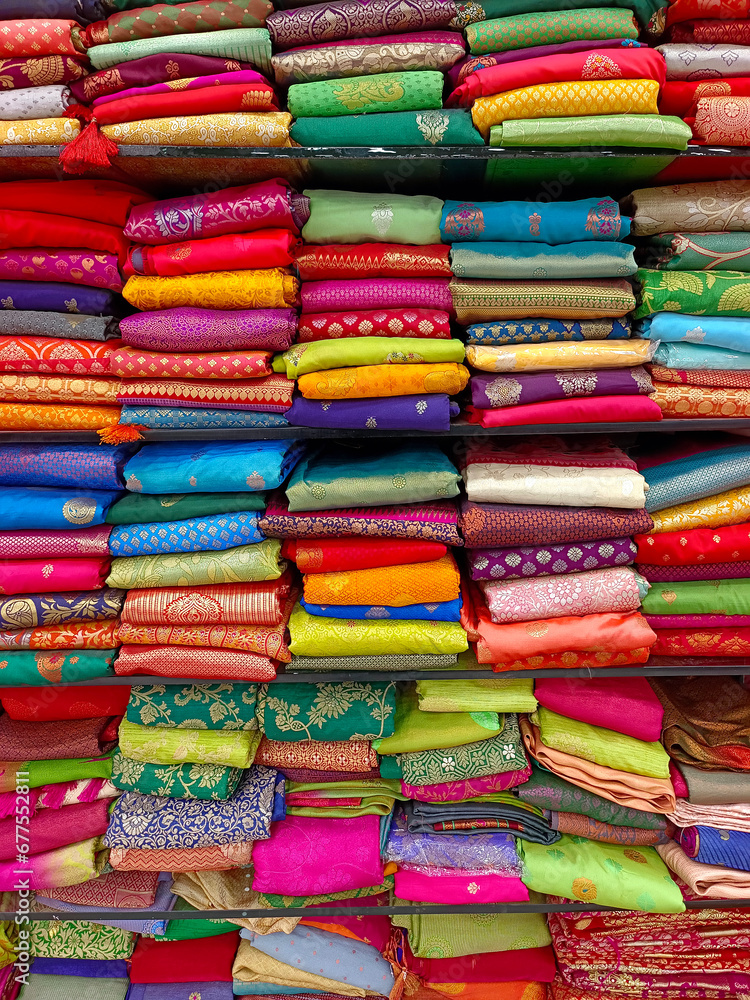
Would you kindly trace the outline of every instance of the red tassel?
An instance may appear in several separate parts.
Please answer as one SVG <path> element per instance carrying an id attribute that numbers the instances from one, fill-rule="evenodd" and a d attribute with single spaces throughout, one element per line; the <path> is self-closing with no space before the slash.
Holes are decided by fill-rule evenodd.
<path id="1" fill-rule="evenodd" d="M 77 118 L 82 122 L 89 122 L 81 130 L 78 136 L 62 149 L 59 159 L 64 171 L 73 174 L 81 174 L 93 169 L 106 169 L 112 166 L 112 162 L 119 152 L 117 145 L 100 131 L 92 111 L 82 105 L 76 104 L 70 106 L 64 113 L 64 117 Z"/>
<path id="2" fill-rule="evenodd" d="M 109 444 L 114 445 L 143 440 L 141 432 L 147 429 L 145 426 L 135 424 L 127 425 L 118 424 L 96 431 L 100 438 L 100 444 Z"/>

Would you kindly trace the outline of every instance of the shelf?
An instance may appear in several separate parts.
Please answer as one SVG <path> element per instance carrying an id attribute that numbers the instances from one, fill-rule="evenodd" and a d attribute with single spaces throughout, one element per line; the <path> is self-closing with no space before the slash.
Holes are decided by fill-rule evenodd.
<path id="1" fill-rule="evenodd" d="M 743 659 L 723 658 L 685 658 L 653 657 L 650 663 L 598 668 L 561 668 L 500 672 L 484 669 L 437 669 L 394 671 L 332 671 L 328 672 L 306 671 L 302 672 L 284 671 L 271 681 L 241 682 L 237 683 L 328 683 L 355 680 L 365 682 L 392 680 L 403 682 L 433 679 L 446 680 L 570 677 L 582 678 L 640 676 L 644 677 L 717 676 L 750 675 L 750 662 L 746 664 Z M 80 681 L 67 681 L 60 685 L 16 684 L 6 686 L 45 690 L 56 687 L 208 684 L 216 682 L 219 678 L 164 677 L 152 675 L 129 675 L 87 679 Z M 0 684 L 0 697 L 5 686 Z"/>
<path id="2" fill-rule="evenodd" d="M 432 439 L 473 437 L 477 438 L 559 434 L 603 434 L 662 433 L 712 431 L 744 431 L 750 435 L 750 417 L 726 418 L 668 419 L 650 422 L 560 423 L 487 428 L 457 420 L 447 431 L 342 429 L 294 427 L 191 429 L 154 429 L 143 432 L 144 441 L 219 440 L 270 440 L 291 439 L 295 440 L 409 438 L 421 438 Z M 100 437 L 93 431 L 30 431 L 0 430 L 0 444 L 19 443 L 99 443 Z"/>
<path id="3" fill-rule="evenodd" d="M 73 913 L 66 911 L 38 911 L 28 913 L 31 920 L 81 920 L 92 921 L 213 919 L 220 920 L 267 917 L 274 915 L 310 918 L 311 912 L 318 916 L 359 915 L 462 914 L 590 912 L 619 912 L 619 908 L 584 903 L 567 902 L 563 903 L 503 903 L 499 904 L 411 905 L 372 906 L 365 903 L 341 907 L 332 904 L 315 908 L 303 907 L 252 909 L 178 911 L 162 911 L 127 909 L 104 910 L 84 913 Z M 749 899 L 693 900 L 684 902 L 688 910 L 748 908 L 750 903 Z M 17 916 L 12 912 L 0 912 L 0 920 L 11 921 Z"/>

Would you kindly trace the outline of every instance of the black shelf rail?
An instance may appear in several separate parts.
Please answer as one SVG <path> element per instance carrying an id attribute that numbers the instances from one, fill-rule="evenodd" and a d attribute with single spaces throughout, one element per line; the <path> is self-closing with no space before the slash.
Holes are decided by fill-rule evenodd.
<path id="1" fill-rule="evenodd" d="M 420 438 L 430 439 L 476 437 L 498 437 L 561 434 L 600 434 L 665 433 L 709 431 L 743 431 L 750 435 L 750 417 L 667 419 L 649 422 L 624 422 L 529 424 L 487 428 L 461 421 L 453 423 L 449 430 L 430 432 L 412 430 L 344 429 L 292 427 L 189 429 L 154 429 L 143 431 L 144 441 L 219 440 L 269 440 L 292 439 L 296 440 L 345 439 Z M 82 431 L 0 431 L 0 443 L 98 443 L 100 439 L 96 432 Z"/>

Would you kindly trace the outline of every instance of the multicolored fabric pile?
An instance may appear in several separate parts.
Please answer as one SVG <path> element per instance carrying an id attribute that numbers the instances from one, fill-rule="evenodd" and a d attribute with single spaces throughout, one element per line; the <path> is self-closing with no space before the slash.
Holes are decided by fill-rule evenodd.
<path id="1" fill-rule="evenodd" d="M 473 122 L 491 146 L 513 147 L 518 146 L 643 146 L 684 150 L 691 135 L 683 120 L 659 114 L 657 100 L 665 79 L 665 62 L 661 53 L 636 40 L 641 32 L 657 31 L 658 0 L 633 0 L 610 6 L 594 2 L 577 4 L 574 10 L 559 0 L 530 3 L 518 0 L 506 4 L 491 0 L 481 5 L 470 3 L 459 4 L 471 55 L 448 74 L 454 89 L 447 101 L 449 107 L 471 107 Z"/>
<path id="2" fill-rule="evenodd" d="M 459 408 L 449 398 L 461 392 L 468 380 L 462 341 L 451 339 L 450 320 L 453 310 L 448 246 L 441 245 L 440 218 L 444 202 L 431 196 L 387 195 L 330 190 L 307 190 L 311 212 L 302 232 L 305 245 L 298 251 L 295 263 L 302 282 L 299 344 L 284 354 L 278 369 L 296 380 L 299 392 L 287 416 L 290 423 L 303 426 L 446 431 Z"/>
<path id="3" fill-rule="evenodd" d="M 746 215 L 750 181 L 732 180 L 636 190 L 623 204 L 633 217 L 632 235 L 641 238 L 640 258 L 644 266 L 636 273 L 640 288 L 638 305 L 634 314 L 639 337 L 658 342 L 650 369 L 655 388 L 654 399 L 668 417 L 734 417 L 750 415 L 750 340 L 747 335 L 749 308 L 746 300 L 750 282 L 750 221 Z"/>
<path id="4" fill-rule="evenodd" d="M 645 482 L 634 461 L 608 442 L 536 438 L 504 446 L 474 443 L 468 445 L 462 469 L 467 496 L 461 503 L 460 526 L 465 542 L 472 582 L 466 584 L 462 620 L 479 662 L 500 671 L 550 667 L 599 667 L 646 661 L 656 636 L 638 610 L 649 588 L 645 579 L 631 567 L 636 551 L 631 535 L 652 525 L 645 508 Z"/>

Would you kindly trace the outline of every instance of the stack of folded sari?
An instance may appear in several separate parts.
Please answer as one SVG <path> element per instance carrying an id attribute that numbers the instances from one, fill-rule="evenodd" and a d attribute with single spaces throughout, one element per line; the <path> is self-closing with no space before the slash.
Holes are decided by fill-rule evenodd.
<path id="1" fill-rule="evenodd" d="M 396 448 L 368 449 L 364 456 L 334 446 L 304 459 L 293 472 L 283 499 L 272 500 L 260 525 L 267 535 L 287 539 L 284 552 L 297 559 L 304 573 L 304 599 L 294 608 L 289 622 L 291 651 L 296 660 L 313 658 L 312 669 L 393 669 L 399 658 L 415 667 L 451 662 L 468 647 L 460 619 L 461 600 L 459 571 L 446 546 L 460 544 L 455 529 L 456 510 L 450 499 L 458 494 L 459 474 L 450 460 L 435 446 L 404 445 Z M 354 495 L 360 507 L 340 509 Z M 325 539 L 312 545 L 307 538 Z"/>
<path id="2" fill-rule="evenodd" d="M 750 190 L 750 183 L 744 179 L 636 190 L 625 200 L 625 206 L 633 215 L 633 235 L 644 238 L 640 254 L 643 265 L 637 275 L 641 287 L 638 307 L 635 313 L 640 336 L 658 343 L 651 370 L 656 390 L 654 397 L 667 417 L 733 417 L 750 415 L 750 338 L 746 335 L 750 307 L 746 301 L 750 282 L 750 225 L 744 209 Z"/>
<path id="3" fill-rule="evenodd" d="M 84 1000 L 125 1000 L 129 985 L 128 968 L 136 943 L 136 934 L 124 929 L 92 923 L 85 920 L 57 920 L 53 921 L 33 921 L 30 925 L 29 950 L 33 960 L 23 992 L 30 997 L 60 997 L 73 995 Z"/>
<path id="4" fill-rule="evenodd" d="M 345 0 L 330 0 L 312 5 L 283 4 L 267 19 L 275 53 L 272 60 L 277 82 L 288 89 L 288 107 L 296 120 L 291 131 L 292 139 L 304 146 L 419 145 L 482 145 L 482 141 L 466 111 L 459 109 L 448 112 L 442 110 L 443 74 L 465 55 L 465 40 L 454 24 L 457 9 L 453 0 L 426 0 L 415 7 L 404 7 L 400 0 L 353 4 Z"/>
<path id="5" fill-rule="evenodd" d="M 271 46 L 265 23 L 273 8 L 269 0 L 190 0 L 182 4 L 164 2 L 118 11 L 76 32 L 76 47 L 87 55 L 96 71 L 74 91 L 77 100 L 89 105 L 93 118 L 104 134 L 103 146 L 107 155 L 117 154 L 117 145 L 157 144 L 188 146 L 288 146 L 291 115 L 279 111 L 275 94 L 265 75 L 270 71 Z M 88 153 L 75 145 L 67 152 L 86 167 Z"/>
<path id="6" fill-rule="evenodd" d="M 664 451 L 645 454 L 638 464 L 649 486 L 645 503 L 655 522 L 652 531 L 638 536 L 637 568 L 652 584 L 641 609 L 658 637 L 652 652 L 669 656 L 745 656 L 750 649 L 750 550 L 748 546 L 748 514 L 742 501 L 750 485 L 750 445 L 742 438 L 716 439 L 716 435 Z"/>
<path id="7" fill-rule="evenodd" d="M 88 70 L 88 59 L 77 43 L 79 34 L 86 19 L 82 15 L 82 5 L 73 0 L 51 4 L 31 0 L 25 3 L 4 4 L 0 13 L 3 37 L 0 46 L 3 70 L 0 80 L 0 145 L 66 145 L 80 134 L 79 122 L 63 115 L 73 100 L 68 84 L 83 78 Z M 85 1 L 87 12 L 97 16 L 102 12 L 101 3 Z"/>
<path id="8" fill-rule="evenodd" d="M 117 398 L 126 405 L 123 421 L 154 427 L 244 427 L 285 425 L 282 413 L 290 406 L 293 383 L 272 370 L 272 351 L 287 348 L 294 340 L 298 283 L 289 268 L 307 212 L 307 200 L 278 178 L 256 184 L 140 205 L 130 216 L 125 233 L 137 244 L 130 248 L 125 269 L 128 279 L 123 292 L 129 304 L 143 311 L 125 318 L 121 330 L 125 342 L 111 355 L 110 370 L 122 379 Z"/>
<path id="9" fill-rule="evenodd" d="M 232 967 L 239 944 L 238 929 L 227 923 L 212 924 L 203 920 L 170 921 L 170 929 L 175 928 L 176 934 L 166 940 L 141 936 L 133 953 L 129 971 L 130 977 L 129 1000 L 167 1000 L 171 997 L 200 998 L 204 1000 L 232 1000 Z"/>
<path id="10" fill-rule="evenodd" d="M 465 588 L 462 619 L 479 661 L 500 670 L 551 667 L 596 667 L 645 662 L 656 637 L 638 609 L 649 584 L 630 566 L 637 550 L 630 536 L 652 522 L 644 507 L 644 481 L 632 460 L 607 441 L 572 441 L 551 437 L 506 446 L 472 445 L 467 448 L 463 472 L 468 499 L 462 501 L 461 522 L 472 580 Z"/>
<path id="11" fill-rule="evenodd" d="M 602 996 L 599 985 L 606 978 L 606 996 L 618 1000 L 635 996 L 637 991 L 654 998 L 672 998 L 693 993 L 702 996 L 746 996 L 750 982 L 736 942 L 744 941 L 747 931 L 747 910 L 723 908 L 692 909 L 682 914 L 661 915 L 630 911 L 587 913 L 552 913 L 548 917 L 559 973 L 551 985 L 550 1000 L 593 1000 Z"/>
<path id="12" fill-rule="evenodd" d="M 750 718 L 750 694 L 736 678 L 692 678 L 678 680 L 662 678 L 652 681 L 652 686 L 664 706 L 663 742 L 674 763 L 680 795 L 670 815 L 672 840 L 658 849 L 668 866 L 695 897 L 719 899 L 747 898 L 750 881 L 750 743 L 747 738 Z"/>
<path id="13" fill-rule="evenodd" d="M 51 686 L 111 675 L 116 646 L 118 619 L 124 597 L 123 590 L 105 584 L 111 568 L 109 542 L 110 528 L 103 523 L 107 509 L 123 490 L 123 471 L 133 446 L 27 444 L 0 447 L 0 501 L 3 511 L 3 529 L 0 533 L 0 588 L 0 644 L 7 662 L 2 679 L 4 684 Z"/>
<path id="14" fill-rule="evenodd" d="M 523 842 L 524 882 L 529 888 L 578 901 L 595 901 L 600 905 L 660 912 L 679 912 L 684 909 L 682 898 L 654 847 L 668 842 L 665 814 L 674 811 L 676 798 L 670 770 L 670 759 L 660 741 L 664 711 L 660 701 L 643 677 L 588 682 L 570 679 L 545 679 L 538 682 L 535 692 L 541 708 L 520 723 L 526 748 L 536 763 L 530 782 L 518 787 L 519 798 L 542 809 L 550 825 L 560 836 L 553 852 L 543 852 L 536 843 Z"/>
<path id="15" fill-rule="evenodd" d="M 750 26 L 747 5 L 740 3 L 713 3 L 709 0 L 671 0 L 666 12 L 666 43 L 658 47 L 666 60 L 667 80 L 660 98 L 661 114 L 681 116 L 692 130 L 694 142 L 699 144 L 741 146 L 750 145 L 750 129 L 747 124 L 750 111 Z"/>
<path id="16" fill-rule="evenodd" d="M 113 558 L 108 584 L 129 591 L 118 634 L 124 644 L 115 667 L 119 674 L 150 674 L 253 681 L 275 677 L 276 660 L 290 660 L 285 628 L 296 597 L 280 553 L 281 542 L 267 537 L 258 524 L 265 506 L 263 490 L 280 485 L 296 462 L 302 446 L 287 442 L 211 442 L 202 447 L 177 443 L 145 446 L 125 467 L 125 481 L 130 493 L 108 513 L 113 527 L 109 543 Z"/>
<path id="17" fill-rule="evenodd" d="M 461 341 L 450 338 L 449 320 L 452 310 L 448 248 L 441 244 L 440 217 L 444 202 L 431 196 L 385 195 L 341 191 L 313 190 L 305 192 L 310 202 L 310 215 L 302 233 L 306 245 L 297 254 L 296 265 L 302 280 L 299 343 L 283 355 L 283 371 L 297 382 L 299 393 L 287 417 L 293 425 L 402 430 L 447 430 L 458 409 L 448 398 L 464 388 L 469 374 L 462 365 L 464 347 Z"/>
<path id="18" fill-rule="evenodd" d="M 127 258 L 128 242 L 122 231 L 131 208 L 147 200 L 146 194 L 122 183 L 107 181 L 51 181 L 31 180 L 0 184 L 3 229 L 0 244 L 0 427 L 6 429 L 102 429 L 118 423 L 120 410 L 117 399 L 117 380 L 110 375 L 109 360 L 119 341 L 110 340 L 118 334 L 115 317 L 123 312 L 121 268 Z"/>
<path id="19" fill-rule="evenodd" d="M 628 340 L 631 328 L 626 314 L 635 305 L 628 277 L 637 271 L 632 247 L 621 241 L 629 234 L 630 219 L 622 216 L 612 198 L 546 204 L 523 202 L 445 202 L 441 222 L 441 236 L 451 245 L 452 296 L 459 322 L 467 324 L 467 359 L 474 368 L 470 384 L 473 405 L 469 407 L 469 420 L 484 426 L 542 423 L 660 419 L 659 409 L 647 396 L 653 389 L 643 365 L 654 349 Z"/>
<path id="20" fill-rule="evenodd" d="M 642 27 L 656 20 L 657 0 L 632 0 L 611 7 L 604 3 L 584 2 L 571 9 L 559 0 L 513 0 L 509 4 L 491 0 L 489 4 L 458 4 L 472 55 L 450 75 L 454 88 L 447 105 L 472 108 L 473 122 L 492 146 L 646 146 L 685 150 L 690 133 L 681 119 L 660 117 L 657 102 L 660 88 L 666 79 L 663 55 L 635 41 Z"/>

